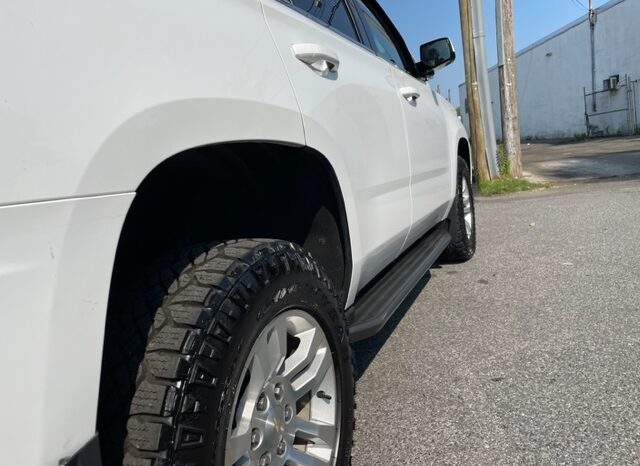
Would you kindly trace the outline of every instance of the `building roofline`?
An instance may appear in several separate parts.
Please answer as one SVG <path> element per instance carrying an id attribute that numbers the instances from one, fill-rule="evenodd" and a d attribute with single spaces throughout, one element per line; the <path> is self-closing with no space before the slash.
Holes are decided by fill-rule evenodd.
<path id="1" fill-rule="evenodd" d="M 563 27 L 540 39 L 516 53 L 516 58 L 517 58 L 539 47 L 572 29 L 584 23 L 589 18 L 581 17 Z M 597 14 L 602 13 L 627 0 L 612 0 L 596 9 L 595 10 Z M 499 66 L 496 64 L 488 69 L 489 72 L 496 70 Z M 459 89 L 466 84 L 464 82 L 459 85 Z"/>

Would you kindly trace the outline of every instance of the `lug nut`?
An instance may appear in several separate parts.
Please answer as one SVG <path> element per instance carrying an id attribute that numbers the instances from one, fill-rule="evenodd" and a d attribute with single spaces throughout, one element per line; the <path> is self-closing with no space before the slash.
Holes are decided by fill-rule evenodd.
<path id="1" fill-rule="evenodd" d="M 258 410 L 259 411 L 263 412 L 267 409 L 267 405 L 268 403 L 266 395 L 263 392 L 259 397 L 256 405 Z"/>
<path id="2" fill-rule="evenodd" d="M 277 449 L 276 451 L 278 456 L 283 456 L 286 450 L 286 444 L 284 440 L 285 439 L 281 439 L 277 447 Z"/>
<path id="3" fill-rule="evenodd" d="M 271 463 L 271 454 L 268 452 L 267 452 L 260 458 L 259 462 L 259 466 L 269 466 Z"/>
<path id="4" fill-rule="evenodd" d="M 283 397 L 284 391 L 284 390 L 281 384 L 277 384 L 274 388 L 274 395 L 277 401 L 281 401 Z"/>
<path id="5" fill-rule="evenodd" d="M 253 429 L 251 435 L 251 448 L 254 450 L 258 447 L 261 441 L 261 434 L 259 430 L 257 429 Z"/>
<path id="6" fill-rule="evenodd" d="M 292 420 L 293 416 L 293 412 L 292 408 L 288 405 L 286 405 L 284 410 L 284 414 L 285 422 L 288 423 Z"/>

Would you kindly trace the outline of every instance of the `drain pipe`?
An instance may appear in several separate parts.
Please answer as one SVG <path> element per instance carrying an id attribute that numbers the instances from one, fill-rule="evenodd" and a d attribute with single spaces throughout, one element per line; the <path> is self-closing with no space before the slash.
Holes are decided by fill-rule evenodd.
<path id="1" fill-rule="evenodd" d="M 595 29 L 597 18 L 596 10 L 593 9 L 592 0 L 589 0 L 589 10 L 588 17 L 590 25 L 591 58 L 592 90 L 592 109 L 594 113 L 597 112 L 596 90 L 596 68 L 595 45 Z"/>

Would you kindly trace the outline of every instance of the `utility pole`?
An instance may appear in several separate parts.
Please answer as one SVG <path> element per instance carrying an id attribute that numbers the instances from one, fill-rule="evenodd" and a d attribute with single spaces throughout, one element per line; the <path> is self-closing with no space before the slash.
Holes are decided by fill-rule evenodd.
<path id="1" fill-rule="evenodd" d="M 472 21 L 470 0 L 459 0 L 461 26 L 464 55 L 466 90 L 467 88 L 467 97 L 469 104 L 469 111 L 471 134 L 471 142 L 475 168 L 480 181 L 486 181 L 490 179 L 487 163 L 483 124 L 482 122 L 474 56 L 474 52 L 472 36 Z"/>
<path id="2" fill-rule="evenodd" d="M 482 0 L 471 0 L 471 6 L 473 30 L 473 36 L 475 63 L 476 70 L 479 88 L 479 94 L 486 147 L 488 167 L 491 178 L 496 178 L 500 176 L 497 160 L 497 146 L 494 121 L 488 70 L 486 62 L 484 22 L 484 17 L 482 4 Z"/>
<path id="3" fill-rule="evenodd" d="M 498 54 L 498 68 L 500 91 L 502 134 L 506 154 L 509 160 L 510 175 L 515 178 L 523 177 L 523 171 L 521 158 L 520 131 L 516 85 L 515 58 L 515 46 L 513 20 L 513 9 L 512 0 L 496 0 L 496 11 Z"/>

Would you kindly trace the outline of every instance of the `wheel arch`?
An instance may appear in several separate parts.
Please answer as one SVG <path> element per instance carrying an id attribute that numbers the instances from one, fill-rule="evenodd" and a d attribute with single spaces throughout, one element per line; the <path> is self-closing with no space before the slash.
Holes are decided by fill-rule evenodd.
<path id="1" fill-rule="evenodd" d="M 351 241 L 345 203 L 340 183 L 332 165 L 324 155 L 308 147 L 273 141 L 236 141 L 204 145 L 182 151 L 162 161 L 147 174 L 136 189 L 136 196 L 127 213 L 118 244 L 113 275 L 134 250 L 143 264 L 154 260 L 149 250 L 154 245 L 163 250 L 188 243 L 255 237 L 267 237 L 292 241 L 310 251 L 326 270 L 336 288 L 342 303 L 346 300 L 351 278 L 352 266 Z M 150 246 L 142 244 L 149 220 L 153 222 L 157 232 L 162 231 L 159 236 L 154 237 Z M 190 220 L 190 216 L 208 209 L 216 210 L 212 216 Z M 171 224 L 161 228 L 163 215 Z"/>
<path id="2" fill-rule="evenodd" d="M 473 183 L 473 161 L 471 155 L 471 151 L 469 141 L 465 138 L 459 138 L 458 144 L 457 155 L 463 159 L 467 164 L 469 168 L 471 177 Z"/>
<path id="3" fill-rule="evenodd" d="M 352 268 L 351 243 L 343 194 L 336 174 L 327 158 L 313 149 L 277 142 L 257 141 L 205 145 L 178 153 L 157 165 L 141 182 L 125 219 L 116 251 L 107 309 L 98 407 L 97 430 L 109 432 L 113 417 L 110 391 L 118 382 L 114 379 L 113 360 L 121 358 L 120 335 L 135 332 L 141 333 L 144 340 L 150 324 L 148 313 L 117 305 L 122 295 L 130 292 L 132 288 L 146 289 L 161 266 L 172 264 L 177 259 L 176 252 L 188 245 L 243 238 L 271 238 L 285 240 L 298 244 L 311 253 L 332 281 L 341 307 L 345 304 L 351 281 Z M 147 309 L 156 309 L 158 291 L 156 282 L 152 297 L 143 298 Z M 170 274 L 161 282 L 168 287 L 174 277 Z M 135 379 L 135 371 L 127 375 Z"/>

